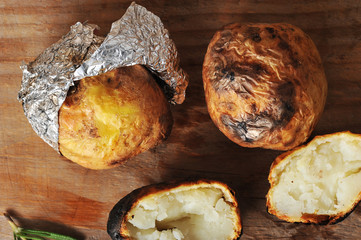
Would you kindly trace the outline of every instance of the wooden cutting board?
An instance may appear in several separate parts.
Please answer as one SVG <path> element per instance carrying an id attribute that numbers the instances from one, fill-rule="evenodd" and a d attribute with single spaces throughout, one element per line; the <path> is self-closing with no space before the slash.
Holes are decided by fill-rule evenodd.
<path id="1" fill-rule="evenodd" d="M 360 206 L 345 220 L 335 225 L 322 226 L 286 223 L 268 214 L 265 205 L 265 196 L 269 187 L 267 179 L 269 167 L 274 159 L 280 152 L 269 150 L 242 148 L 227 139 L 213 124 L 208 114 L 204 98 L 201 74 L 203 58 L 210 39 L 216 30 L 226 24 L 234 22 L 287 22 L 298 26 L 311 36 L 319 50 L 323 61 L 329 86 L 327 102 L 324 113 L 312 136 L 346 130 L 361 133 L 361 0 L 333 1 L 298 1 L 280 0 L 260 1 L 256 0 L 226 1 L 209 0 L 155 1 L 136 1 L 161 18 L 178 48 L 182 67 L 189 73 L 190 81 L 186 101 L 181 105 L 172 107 L 175 124 L 171 135 L 167 141 L 153 149 L 132 159 L 116 169 L 98 171 L 85 169 L 61 157 L 35 134 L 23 113 L 22 105 L 16 100 L 22 74 L 19 68 L 21 61 L 29 62 L 68 31 L 76 21 L 95 23 L 101 27 L 99 34 L 107 34 L 111 23 L 123 15 L 130 2 L 122 0 L 83 0 L 79 1 L 43 0 L 1 0 L 0 5 L 0 212 L 8 211 L 24 226 L 64 233 L 80 239 L 109 239 L 105 231 L 108 213 L 114 204 L 133 189 L 149 184 L 163 181 L 193 177 L 209 178 L 224 181 L 235 190 L 239 201 L 244 228 L 242 239 L 361 239 L 361 210 Z M 11 229 L 1 215 L 0 220 L 0 239 L 12 239 Z"/>

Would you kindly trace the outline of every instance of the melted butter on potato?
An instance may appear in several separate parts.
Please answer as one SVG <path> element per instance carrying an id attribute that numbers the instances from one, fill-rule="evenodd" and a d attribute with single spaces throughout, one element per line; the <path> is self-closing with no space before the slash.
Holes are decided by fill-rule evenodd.
<path id="1" fill-rule="evenodd" d="M 82 79 L 69 93 L 59 113 L 59 147 L 62 154 L 69 159 L 85 167 L 95 169 L 101 169 L 113 167 L 123 162 L 129 158 L 154 146 L 169 134 L 172 124 L 172 119 L 168 103 L 163 93 L 151 75 L 142 66 L 136 66 L 116 69 L 98 76 Z"/>
<path id="2" fill-rule="evenodd" d="M 139 128 L 140 123 L 137 119 L 137 116 L 141 113 L 140 109 L 137 104 L 131 103 L 126 103 L 118 100 L 121 94 L 117 91 L 106 91 L 107 89 L 103 86 L 90 86 L 88 90 L 87 89 L 88 94 L 85 94 L 88 98 L 84 101 L 86 105 L 93 105 L 94 115 L 94 123 L 100 137 L 104 142 L 106 144 L 112 143 L 114 141 L 108 141 L 119 138 L 120 134 L 134 126 Z"/>

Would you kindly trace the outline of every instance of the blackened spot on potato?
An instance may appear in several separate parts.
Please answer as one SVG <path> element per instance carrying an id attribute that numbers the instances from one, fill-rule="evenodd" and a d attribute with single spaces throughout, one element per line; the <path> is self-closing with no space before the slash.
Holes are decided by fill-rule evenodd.
<path id="1" fill-rule="evenodd" d="M 233 77 L 235 76 L 234 72 L 230 72 L 230 79 L 232 82 L 235 78 Z"/>
<path id="2" fill-rule="evenodd" d="M 107 78 L 107 82 L 110 83 L 111 82 L 111 78 Z"/>
<path id="3" fill-rule="evenodd" d="M 262 66 L 262 65 L 258 63 L 254 63 L 252 64 L 253 70 L 254 70 L 256 74 L 260 74 L 263 70 L 265 70 Z"/>
<path id="4" fill-rule="evenodd" d="M 230 30 L 225 30 L 220 33 L 221 36 L 220 37 L 214 45 L 215 46 L 211 49 L 214 51 L 218 53 L 223 51 L 224 49 L 225 44 L 231 40 L 232 36 L 232 31 Z"/>
<path id="5" fill-rule="evenodd" d="M 297 57 L 298 53 L 297 52 L 293 52 L 290 46 L 286 41 L 281 38 L 280 37 L 280 41 L 278 45 L 279 48 L 284 50 L 288 52 L 290 61 L 290 63 L 294 68 L 298 68 L 301 64 Z"/>
<path id="6" fill-rule="evenodd" d="M 222 69 L 223 78 L 229 79 L 230 81 L 234 81 L 235 79 L 235 73 L 231 70 L 226 69 Z"/>
<path id="7" fill-rule="evenodd" d="M 274 28 L 268 27 L 264 28 L 270 33 L 272 39 L 274 39 L 276 36 Z"/>
<path id="8" fill-rule="evenodd" d="M 234 196 L 235 196 L 235 191 L 232 189 L 230 189 L 230 193 Z"/>
<path id="9" fill-rule="evenodd" d="M 68 107 L 71 106 L 79 104 L 82 98 L 82 94 L 83 94 L 81 90 L 81 84 L 78 83 L 82 81 L 76 81 L 73 86 L 70 87 L 67 93 L 67 96 L 63 104 L 63 105 Z"/>
<path id="10" fill-rule="evenodd" d="M 284 50 L 290 50 L 290 47 L 288 43 L 281 38 L 280 39 L 280 43 L 279 41 L 278 47 Z"/>
<path id="11" fill-rule="evenodd" d="M 294 109 L 292 105 L 288 102 L 283 102 L 284 104 L 284 108 L 289 112 L 294 112 Z"/>
<path id="12" fill-rule="evenodd" d="M 286 82 L 286 83 L 279 85 L 277 89 L 277 93 L 281 96 L 282 99 L 286 99 L 289 100 L 293 99 L 294 95 L 294 90 L 293 83 L 289 81 Z"/>
<path id="13" fill-rule="evenodd" d="M 278 123 L 283 125 L 288 123 L 293 116 L 295 112 L 294 105 L 294 99 L 295 91 L 294 87 L 292 83 L 289 81 L 277 87 L 277 93 L 280 97 L 281 103 L 282 103 L 281 107 L 282 112 L 281 116 Z"/>
<path id="14" fill-rule="evenodd" d="M 242 121 L 243 122 L 238 122 L 237 125 L 238 128 L 243 129 L 244 132 L 247 133 L 247 126 L 246 122 Z"/>
<path id="15" fill-rule="evenodd" d="M 232 31 L 230 30 L 225 30 L 221 32 L 221 37 L 223 41 L 229 41 L 232 37 Z"/>
<path id="16" fill-rule="evenodd" d="M 262 40 L 259 34 L 260 32 L 260 28 L 256 27 L 249 27 L 246 31 L 246 37 L 251 39 L 256 42 L 260 42 Z"/>
<path id="17" fill-rule="evenodd" d="M 256 113 L 257 111 L 257 107 L 255 103 L 252 103 L 251 107 L 253 112 Z"/>
<path id="18" fill-rule="evenodd" d="M 221 117 L 221 120 L 224 125 L 232 132 L 232 134 L 238 138 L 241 138 L 243 141 L 251 143 L 255 140 L 252 139 L 248 136 L 247 135 L 248 130 L 247 129 L 247 123 L 244 121 L 240 121 L 234 120 L 229 116 L 225 114 L 224 113 Z"/>
<path id="19" fill-rule="evenodd" d="M 119 233 L 115 233 L 114 235 L 114 239 L 119 240 L 121 240 L 121 237 Z"/>
<path id="20" fill-rule="evenodd" d="M 264 28 L 271 34 L 273 34 L 275 32 L 274 29 L 275 28 L 269 27 Z"/>
<path id="21" fill-rule="evenodd" d="M 258 43 L 259 42 L 262 40 L 258 33 L 257 33 L 252 36 L 252 40 Z"/>
<path id="22" fill-rule="evenodd" d="M 243 98 L 247 99 L 249 96 L 246 95 L 254 96 L 253 87 L 259 82 L 263 82 L 263 75 L 268 74 L 266 67 L 261 63 L 254 61 L 249 61 L 235 62 L 230 59 L 226 59 L 227 65 L 219 71 L 215 71 L 214 77 L 211 79 L 211 83 L 215 90 L 220 91 L 224 90 L 225 88 L 229 88 L 238 94 L 242 95 L 242 99 Z"/>
<path id="23" fill-rule="evenodd" d="M 82 81 L 75 81 L 73 86 L 70 87 L 68 91 L 67 96 L 68 97 L 77 93 L 78 91 L 79 93 L 80 87 L 82 85 L 78 84 Z"/>
<path id="24" fill-rule="evenodd" d="M 257 79 L 257 76 L 263 72 L 267 73 L 266 69 L 260 64 L 256 62 L 246 62 L 242 63 L 239 63 L 233 64 L 231 68 L 236 72 L 241 75 L 247 75 L 251 78 L 253 79 Z"/>
<path id="25" fill-rule="evenodd" d="M 301 65 L 300 61 L 296 58 L 295 57 L 294 55 L 291 55 L 291 59 L 292 59 L 291 65 L 295 68 L 298 68 L 300 65 L 301 67 Z"/>
<path id="26" fill-rule="evenodd" d="M 283 111 L 281 115 L 281 119 L 279 120 L 285 124 L 290 121 L 290 120 L 293 116 L 295 112 L 295 111 L 291 103 L 290 102 L 282 101 L 282 105 Z"/>
<path id="27" fill-rule="evenodd" d="M 245 137 L 244 141 L 250 143 L 254 142 L 253 141 L 253 140 L 247 137 Z"/>

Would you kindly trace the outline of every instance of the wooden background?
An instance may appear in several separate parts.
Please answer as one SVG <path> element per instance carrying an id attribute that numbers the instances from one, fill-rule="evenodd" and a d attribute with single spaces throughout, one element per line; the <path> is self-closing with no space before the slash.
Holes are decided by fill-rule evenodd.
<path id="1" fill-rule="evenodd" d="M 70 162 L 60 156 L 34 133 L 23 113 L 21 105 L 16 99 L 22 76 L 19 66 L 22 60 L 29 62 L 68 31 L 70 26 L 79 21 L 88 21 L 101 27 L 100 34 L 106 34 L 112 22 L 120 18 L 131 2 L 122 0 L 65 0 L 1 0 L 0 5 L 0 212 L 8 211 L 24 226 L 64 233 L 80 239 L 109 239 L 105 230 L 108 213 L 114 204 L 133 189 L 152 183 L 174 179 L 184 179 L 190 177 L 203 177 L 224 181 L 236 191 L 240 206 L 244 229 L 242 239 L 361 239 L 361 206 L 357 207 L 353 213 L 340 224 L 323 226 L 285 223 L 268 214 L 265 207 L 265 196 L 269 187 L 267 177 L 270 164 L 280 152 L 269 150 L 241 148 L 226 138 L 212 123 L 206 109 L 201 76 L 202 63 L 206 48 L 214 32 L 225 24 L 236 22 L 287 22 L 298 26 L 311 36 L 320 51 L 329 85 L 329 91 L 325 111 L 312 136 L 346 130 L 361 133 L 361 0 L 334 1 L 244 0 L 239 1 L 195 0 L 169 1 L 165 0 L 137 2 L 156 14 L 162 19 L 179 51 L 182 67 L 190 74 L 190 82 L 185 103 L 172 108 L 175 124 L 171 135 L 168 140 L 154 149 L 138 156 L 118 168 L 102 171 L 88 170 Z M 12 239 L 11 230 L 1 215 L 0 220 L 0 239 Z"/>

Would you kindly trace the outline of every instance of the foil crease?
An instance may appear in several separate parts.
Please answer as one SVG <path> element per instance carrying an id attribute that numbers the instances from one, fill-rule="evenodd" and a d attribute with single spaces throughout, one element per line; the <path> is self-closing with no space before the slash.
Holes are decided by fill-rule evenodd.
<path id="1" fill-rule="evenodd" d="M 188 77 L 184 71 L 179 67 L 179 60 L 174 42 L 169 37 L 168 31 L 165 28 L 159 17 L 150 12 L 145 8 L 133 2 L 121 19 L 113 23 L 110 31 L 102 44 L 97 51 L 75 71 L 74 75 L 75 79 L 81 79 L 85 77 L 98 75 L 111 70 L 115 68 L 140 64 L 145 66 L 157 74 L 171 89 L 171 96 L 170 103 L 179 104 L 183 102 L 185 98 L 185 91 L 188 84 Z"/>
<path id="2" fill-rule="evenodd" d="M 62 39 L 48 48 L 32 62 L 27 65 L 23 63 L 21 67 L 23 74 L 21 88 L 18 94 L 18 98 L 22 103 L 25 114 L 35 132 L 47 143 L 59 152 L 58 147 L 58 134 L 59 130 L 58 119 L 58 112 L 67 95 L 68 90 L 73 84 L 73 73 L 90 53 L 88 51 L 93 46 L 99 44 L 100 39 L 92 33 L 97 26 L 89 24 L 81 24 L 79 22 L 72 26 L 70 32 L 65 35 Z"/>
<path id="3" fill-rule="evenodd" d="M 176 48 L 159 18 L 139 5 L 132 3 L 121 19 L 113 23 L 111 30 L 105 39 L 96 36 L 93 32 L 97 25 L 76 23 L 66 35 L 56 43 L 48 48 L 32 62 L 28 64 L 23 63 L 21 67 L 23 74 L 21 88 L 18 94 L 18 98 L 22 103 L 25 114 L 35 132 L 49 145 L 59 152 L 58 143 L 59 131 L 58 112 L 66 97 L 70 86 L 74 85 L 74 81 L 90 76 L 98 75 L 118 67 L 142 64 L 155 73 L 166 83 L 171 92 L 170 103 L 183 103 L 185 96 L 185 90 L 188 84 L 187 74 L 179 66 L 179 61 Z"/>

